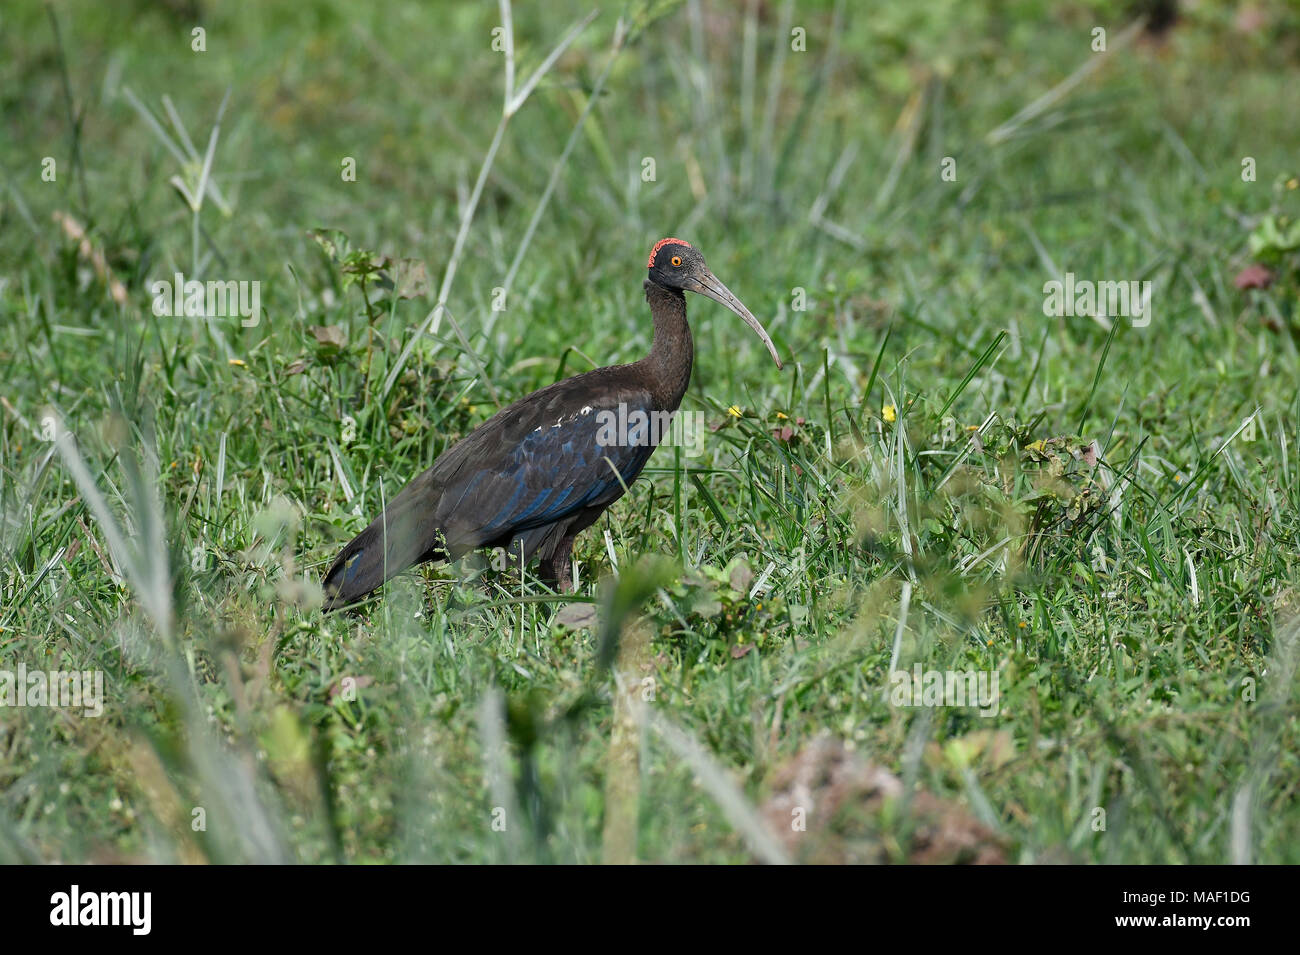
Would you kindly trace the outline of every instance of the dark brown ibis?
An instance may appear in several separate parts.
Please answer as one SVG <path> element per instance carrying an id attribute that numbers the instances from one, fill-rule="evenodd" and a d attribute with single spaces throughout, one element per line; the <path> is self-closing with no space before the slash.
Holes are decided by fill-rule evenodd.
<path id="1" fill-rule="evenodd" d="M 646 357 L 633 363 L 596 369 L 552 384 L 508 406 L 441 455 L 432 466 L 409 483 L 367 528 L 344 547 L 323 578 L 327 611 L 357 602 L 402 570 L 426 561 L 453 560 L 477 548 L 504 548 L 514 563 L 539 558 L 542 578 L 558 591 L 572 591 L 571 552 L 575 536 L 589 526 L 633 484 L 664 433 L 649 424 L 677 411 L 689 383 L 694 354 L 684 290 L 703 294 L 732 310 L 758 334 L 780 369 L 781 362 L 773 343 L 756 318 L 710 271 L 700 253 L 683 239 L 664 238 L 652 246 L 644 288 L 654 325 L 652 349 Z M 610 442 L 608 422 L 619 414 L 630 425 Z"/>

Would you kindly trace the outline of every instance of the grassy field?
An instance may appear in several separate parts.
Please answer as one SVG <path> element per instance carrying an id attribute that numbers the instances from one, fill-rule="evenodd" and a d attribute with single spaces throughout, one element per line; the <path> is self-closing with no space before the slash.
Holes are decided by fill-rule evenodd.
<path id="1" fill-rule="evenodd" d="M 941 861 L 1204 863 L 1300 861 L 1300 763 L 1297 415 L 1300 19 L 1286 4 L 1193 4 L 1170 29 L 1134 27 L 1134 7 L 1111 2 L 894 4 L 637 2 L 517 4 L 508 30 L 496 4 L 25 2 L 0 10 L 0 668 L 102 672 L 102 716 L 69 706 L 0 706 L 0 861 L 600 862 Z M 563 376 L 645 355 L 652 331 L 641 288 L 648 247 L 663 235 L 687 237 L 771 332 L 787 365 L 781 373 L 735 316 L 697 296 L 690 301 L 697 365 L 684 405 L 709 423 L 701 455 L 661 447 L 629 494 L 578 540 L 579 592 L 570 598 L 480 560 L 403 575 L 358 614 L 320 614 L 320 572 L 401 486 L 502 405 Z M 258 319 L 158 316 L 153 282 L 185 278 L 261 283 Z M 1049 281 L 1150 282 L 1145 315 L 1049 315 Z M 996 706 L 898 705 L 897 671 L 996 677 Z"/>

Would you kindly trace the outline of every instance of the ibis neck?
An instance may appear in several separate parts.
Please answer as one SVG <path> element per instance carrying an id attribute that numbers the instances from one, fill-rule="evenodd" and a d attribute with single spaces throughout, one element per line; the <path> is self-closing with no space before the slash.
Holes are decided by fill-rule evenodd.
<path id="1" fill-rule="evenodd" d="M 685 297 L 680 290 L 671 289 L 646 279 L 644 286 L 654 323 L 653 344 L 649 355 L 639 363 L 648 374 L 652 395 L 663 410 L 674 411 L 679 407 L 689 383 L 693 362 L 693 341 L 687 321 Z"/>

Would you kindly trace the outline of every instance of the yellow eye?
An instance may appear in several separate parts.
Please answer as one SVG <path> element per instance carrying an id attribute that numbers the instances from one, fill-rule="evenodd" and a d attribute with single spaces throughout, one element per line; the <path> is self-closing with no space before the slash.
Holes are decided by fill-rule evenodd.
<path id="1" fill-rule="evenodd" d="M 675 267 L 680 267 L 682 263 L 682 260 L 680 256 L 673 256 L 671 260 L 671 264 Z"/>

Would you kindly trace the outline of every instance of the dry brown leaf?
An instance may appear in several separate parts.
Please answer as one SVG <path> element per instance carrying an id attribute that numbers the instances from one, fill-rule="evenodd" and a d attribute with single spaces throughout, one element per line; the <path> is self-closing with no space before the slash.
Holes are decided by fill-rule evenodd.
<path id="1" fill-rule="evenodd" d="M 903 829 L 885 808 L 898 805 L 904 794 L 903 784 L 892 772 L 875 765 L 827 733 L 822 733 L 771 775 L 772 794 L 760 810 L 793 859 L 806 863 L 835 864 L 880 864 L 892 861 Z M 924 864 L 999 864 L 1007 862 L 1004 842 L 956 802 L 940 799 L 925 791 L 917 791 L 911 801 L 912 838 L 906 845 L 908 862 Z M 988 740 L 988 749 L 998 748 L 997 740 Z"/>
<path id="2" fill-rule="evenodd" d="M 311 326 L 308 331 L 320 345 L 341 348 L 346 344 L 346 337 L 343 328 L 337 325 Z"/>

